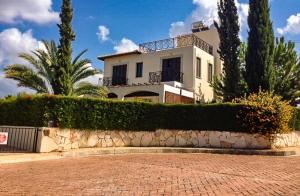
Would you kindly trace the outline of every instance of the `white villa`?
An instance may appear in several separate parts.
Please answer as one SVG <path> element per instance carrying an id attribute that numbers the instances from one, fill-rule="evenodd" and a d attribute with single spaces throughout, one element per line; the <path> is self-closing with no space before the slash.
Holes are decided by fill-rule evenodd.
<path id="1" fill-rule="evenodd" d="M 220 75 L 222 71 L 222 63 L 217 51 L 219 47 L 219 37 L 216 29 L 205 27 L 201 21 L 193 24 L 193 33 L 168 39 L 141 44 L 139 46 L 139 50 L 123 53 L 107 55 L 98 57 L 99 60 L 104 61 L 104 72 L 103 85 L 109 88 L 109 98 L 125 100 L 130 99 L 141 99 L 158 103 L 194 103 L 202 101 L 211 101 L 215 99 L 213 89 L 210 85 L 214 75 Z"/>

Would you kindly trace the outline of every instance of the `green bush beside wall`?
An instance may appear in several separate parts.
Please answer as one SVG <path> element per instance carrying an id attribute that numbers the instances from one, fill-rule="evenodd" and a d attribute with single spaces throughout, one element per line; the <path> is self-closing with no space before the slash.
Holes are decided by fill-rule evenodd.
<path id="1" fill-rule="evenodd" d="M 293 122 L 294 125 L 296 130 L 300 131 L 300 108 L 297 108 L 295 114 L 295 120 Z"/>
<path id="2" fill-rule="evenodd" d="M 23 126 L 33 126 L 38 127 L 47 126 L 49 120 L 54 120 L 60 128 L 71 128 L 91 130 L 126 130 L 149 131 L 153 131 L 157 129 L 203 130 L 228 131 L 238 132 L 251 130 L 245 126 L 248 123 L 243 121 L 242 115 L 249 110 L 249 106 L 238 104 L 221 104 L 199 105 L 167 105 L 136 102 L 125 102 L 83 98 L 52 96 L 29 96 L 0 100 L 0 125 Z M 257 115 L 269 115 L 261 112 Z M 255 110 L 258 108 L 251 108 Z"/>

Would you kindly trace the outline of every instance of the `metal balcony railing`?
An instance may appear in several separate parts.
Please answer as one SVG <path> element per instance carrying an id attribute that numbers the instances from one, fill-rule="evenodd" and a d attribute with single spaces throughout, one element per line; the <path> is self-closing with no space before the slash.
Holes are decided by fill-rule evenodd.
<path id="1" fill-rule="evenodd" d="M 188 34 L 190 35 L 179 36 L 175 38 L 171 38 L 162 40 L 145 43 L 139 45 L 139 47 L 140 51 L 146 53 L 160 51 L 171 49 L 184 47 L 191 46 L 195 46 L 199 48 L 212 55 L 213 53 L 213 47 L 209 44 L 193 34 Z"/>
<path id="2" fill-rule="evenodd" d="M 124 86 L 128 85 L 128 79 L 126 78 L 127 79 L 122 78 L 118 78 L 104 77 L 103 80 L 103 86 L 107 87 L 118 86 Z"/>
<path id="3" fill-rule="evenodd" d="M 149 75 L 149 83 L 152 84 L 158 84 L 162 82 L 171 82 L 176 81 L 182 83 L 183 83 L 183 78 L 184 74 L 181 72 L 180 72 L 176 74 L 168 72 L 159 71 L 157 72 L 150 72 Z"/>

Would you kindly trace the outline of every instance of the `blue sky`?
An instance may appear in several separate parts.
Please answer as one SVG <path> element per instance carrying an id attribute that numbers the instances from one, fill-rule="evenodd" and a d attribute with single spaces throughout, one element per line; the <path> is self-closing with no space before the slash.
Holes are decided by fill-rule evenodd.
<path id="1" fill-rule="evenodd" d="M 189 32 L 191 23 L 197 20 L 203 20 L 209 24 L 216 16 L 216 4 L 217 0 L 85 0 L 73 0 L 74 11 L 74 20 L 73 25 L 77 36 L 73 46 L 75 54 L 86 48 L 89 49 L 86 57 L 92 60 L 92 66 L 102 69 L 104 64 L 95 58 L 99 55 L 121 52 L 135 48 L 139 43 L 166 38 L 172 36 Z M 10 63 L 21 62 L 17 57 L 18 52 L 27 52 L 39 46 L 41 39 L 58 41 L 58 30 L 56 24 L 58 21 L 58 13 L 60 9 L 61 0 L 0 0 L 0 68 Z M 282 33 L 287 39 L 300 41 L 300 0 L 271 0 L 271 8 L 272 18 L 274 25 L 274 30 L 278 36 Z M 239 0 L 238 5 L 241 18 L 242 30 L 241 36 L 244 40 L 247 36 L 247 8 L 248 0 Z M 0 96 L 5 94 L 17 92 L 24 89 L 15 90 L 15 84 L 2 78 L 0 70 Z"/>

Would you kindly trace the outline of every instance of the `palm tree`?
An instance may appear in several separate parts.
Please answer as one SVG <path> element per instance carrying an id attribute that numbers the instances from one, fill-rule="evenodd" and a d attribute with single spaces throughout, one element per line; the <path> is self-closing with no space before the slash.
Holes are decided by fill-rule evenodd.
<path id="1" fill-rule="evenodd" d="M 58 59 L 58 48 L 54 41 L 42 41 L 46 49 L 40 49 L 33 51 L 33 55 L 24 53 L 20 53 L 20 57 L 29 63 L 31 65 L 17 64 L 9 65 L 4 69 L 6 78 L 12 79 L 18 82 L 18 87 L 26 87 L 36 91 L 37 93 L 50 94 L 58 94 L 58 90 L 59 86 L 56 72 L 59 68 Z M 98 74 L 99 72 L 90 66 L 91 61 L 87 59 L 80 59 L 88 50 L 83 50 L 79 55 L 75 57 L 72 63 L 72 69 L 70 75 L 70 80 L 69 82 L 72 86 L 71 92 L 67 95 L 81 96 L 106 97 L 107 91 L 105 88 L 94 85 L 84 80 L 91 76 Z"/>

